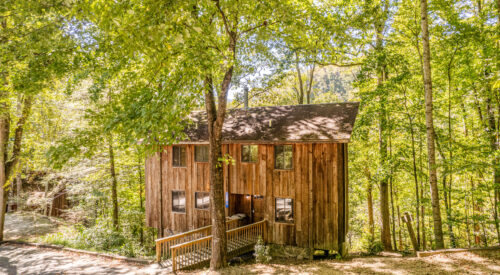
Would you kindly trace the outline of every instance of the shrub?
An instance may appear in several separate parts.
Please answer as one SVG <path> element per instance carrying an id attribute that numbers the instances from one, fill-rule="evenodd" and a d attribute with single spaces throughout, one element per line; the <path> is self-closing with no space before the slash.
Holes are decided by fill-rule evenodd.
<path id="1" fill-rule="evenodd" d="M 271 259 L 269 248 L 270 247 L 266 246 L 261 236 L 259 236 L 259 238 L 256 244 L 254 249 L 255 251 L 254 255 L 257 263 L 266 263 L 270 261 Z"/>

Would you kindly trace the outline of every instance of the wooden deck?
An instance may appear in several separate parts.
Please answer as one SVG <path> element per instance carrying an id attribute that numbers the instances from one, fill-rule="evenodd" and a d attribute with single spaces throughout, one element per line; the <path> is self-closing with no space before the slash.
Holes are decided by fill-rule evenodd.
<path id="1" fill-rule="evenodd" d="M 211 255 L 212 245 L 212 235 L 185 242 L 170 246 L 170 253 L 168 253 L 171 257 L 160 261 L 160 265 L 173 271 L 190 268 L 199 267 L 209 263 Z M 262 221 L 229 230 L 226 232 L 227 236 L 228 258 L 237 256 L 253 250 L 259 236 L 263 236 L 265 227 L 266 221 Z"/>

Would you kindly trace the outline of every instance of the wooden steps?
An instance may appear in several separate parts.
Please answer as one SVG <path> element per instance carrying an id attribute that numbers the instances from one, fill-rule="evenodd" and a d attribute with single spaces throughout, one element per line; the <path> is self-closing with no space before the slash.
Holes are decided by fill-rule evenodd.
<path id="1" fill-rule="evenodd" d="M 160 262 L 160 266 L 168 268 L 172 268 L 172 271 L 183 269 L 199 267 L 209 263 L 210 260 L 212 247 L 211 248 L 212 235 L 205 237 L 174 245 L 170 247 L 170 251 L 171 258 L 165 260 Z M 226 232 L 227 238 L 228 257 L 235 257 L 253 250 L 253 248 L 259 237 L 263 235 L 266 222 L 264 220 L 259 222 L 229 230 Z"/>

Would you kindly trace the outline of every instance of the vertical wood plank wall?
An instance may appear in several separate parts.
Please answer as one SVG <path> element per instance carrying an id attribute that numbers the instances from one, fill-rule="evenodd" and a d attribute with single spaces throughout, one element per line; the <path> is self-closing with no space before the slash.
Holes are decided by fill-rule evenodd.
<path id="1" fill-rule="evenodd" d="M 299 143 L 293 145 L 293 170 L 279 170 L 274 168 L 274 144 L 259 144 L 258 163 L 241 163 L 241 144 L 228 144 L 223 146 L 224 153 L 228 153 L 235 161 L 235 165 L 224 165 L 224 189 L 231 194 L 252 195 L 264 196 L 264 217 L 268 222 L 267 242 L 287 244 L 320 249 L 339 249 L 338 243 L 344 242 L 347 229 L 347 144 L 331 143 Z M 209 174 L 208 163 L 194 162 L 194 145 L 186 145 L 186 167 L 172 167 L 172 146 L 166 146 L 162 157 L 163 165 L 163 226 L 173 233 L 186 231 L 210 224 L 209 211 L 194 208 L 195 191 L 209 191 Z M 158 227 L 159 207 L 159 153 L 148 158 L 146 162 L 146 221 L 148 226 Z M 292 198 L 294 203 L 294 223 L 275 223 L 275 198 Z M 171 213 L 171 190 L 184 190 L 186 195 L 186 213 Z M 237 202 L 230 201 L 231 206 Z"/>

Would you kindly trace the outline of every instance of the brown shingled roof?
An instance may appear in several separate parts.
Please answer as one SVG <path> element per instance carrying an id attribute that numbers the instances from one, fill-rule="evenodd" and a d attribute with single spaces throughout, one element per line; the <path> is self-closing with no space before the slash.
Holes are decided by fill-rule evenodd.
<path id="1" fill-rule="evenodd" d="M 302 105 L 279 106 L 260 107 L 244 109 L 230 109 L 227 113 L 223 129 L 223 143 L 238 143 L 249 142 L 256 143 L 279 142 L 349 142 L 359 105 L 358 101 L 357 102 L 337 103 Z M 206 143 L 208 139 L 208 130 L 206 122 L 206 112 L 199 111 L 192 113 L 190 117 L 194 123 L 185 130 L 188 140 L 180 143 Z"/>

